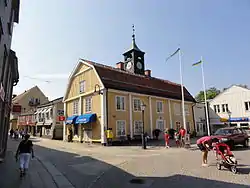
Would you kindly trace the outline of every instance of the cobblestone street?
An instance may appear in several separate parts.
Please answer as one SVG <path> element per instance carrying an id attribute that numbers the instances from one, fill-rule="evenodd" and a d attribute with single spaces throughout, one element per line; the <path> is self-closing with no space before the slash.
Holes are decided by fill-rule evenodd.
<path id="1" fill-rule="evenodd" d="M 196 148 L 186 149 L 171 148 L 167 149 L 160 147 L 152 147 L 147 150 L 143 150 L 139 147 L 104 147 L 97 145 L 91 145 L 72 143 L 64 143 L 60 141 L 55 141 L 43 139 L 33 139 L 35 146 L 35 154 L 48 170 L 55 184 L 59 187 L 92 188 L 141 187 L 181 187 L 193 186 L 202 187 L 229 187 L 238 188 L 249 187 L 250 183 L 250 168 L 249 163 L 250 151 L 239 148 L 234 152 L 239 161 L 239 174 L 235 175 L 229 171 L 225 169 L 218 171 L 215 165 L 215 158 L 210 152 L 209 160 L 210 167 L 201 167 L 201 153 Z M 15 147 L 15 143 L 10 140 L 9 147 Z M 48 177 L 42 181 L 50 181 L 52 180 Z M 34 165 L 30 168 L 34 171 Z M 32 161 L 33 164 L 37 161 Z M 58 182 L 62 183 L 59 186 Z M 130 183 L 132 179 L 134 182 Z"/>

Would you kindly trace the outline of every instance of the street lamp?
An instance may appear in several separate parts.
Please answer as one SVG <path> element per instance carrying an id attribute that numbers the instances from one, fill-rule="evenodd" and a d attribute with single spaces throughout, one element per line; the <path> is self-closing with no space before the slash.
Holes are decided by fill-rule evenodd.
<path id="1" fill-rule="evenodd" d="M 229 109 L 227 112 L 229 117 L 229 121 L 228 119 L 229 123 L 228 124 L 230 128 L 231 124 L 231 115 L 232 113 Z"/>
<path id="2" fill-rule="evenodd" d="M 144 129 L 144 114 L 146 106 L 143 102 L 141 105 L 142 115 L 142 124 L 143 122 L 142 131 L 142 136 L 141 134 L 142 140 L 142 148 L 145 149 L 146 149 L 146 139 Z"/>

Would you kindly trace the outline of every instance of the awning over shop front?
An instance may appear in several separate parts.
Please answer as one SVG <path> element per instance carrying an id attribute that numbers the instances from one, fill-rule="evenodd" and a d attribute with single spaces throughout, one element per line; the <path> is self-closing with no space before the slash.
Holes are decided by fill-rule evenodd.
<path id="1" fill-rule="evenodd" d="M 66 124 L 74 124 L 78 116 L 74 115 L 75 116 L 71 116 L 66 119 Z"/>
<path id="2" fill-rule="evenodd" d="M 76 124 L 84 124 L 94 122 L 96 121 L 96 114 L 94 113 L 92 114 L 85 114 L 78 116 L 78 118 L 76 120 Z"/>

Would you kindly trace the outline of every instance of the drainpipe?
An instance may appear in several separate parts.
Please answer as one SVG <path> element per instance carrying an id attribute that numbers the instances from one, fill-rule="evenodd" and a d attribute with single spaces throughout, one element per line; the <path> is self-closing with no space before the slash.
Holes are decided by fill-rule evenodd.
<path id="1" fill-rule="evenodd" d="M 108 87 L 106 90 L 106 120 L 107 124 L 106 125 L 106 129 L 108 129 L 108 116 L 109 118 L 108 113 Z"/>

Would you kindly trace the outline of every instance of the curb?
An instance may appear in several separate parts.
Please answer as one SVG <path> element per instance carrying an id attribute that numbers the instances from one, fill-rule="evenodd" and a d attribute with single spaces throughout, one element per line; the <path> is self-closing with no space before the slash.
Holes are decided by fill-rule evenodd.
<path id="1" fill-rule="evenodd" d="M 52 178 L 54 181 L 57 187 L 59 188 L 63 187 L 64 188 L 75 188 L 65 176 L 59 171 L 58 170 L 53 164 L 47 161 L 46 161 L 42 158 L 38 156 L 36 156 L 37 159 L 44 167 L 52 177 Z"/>

